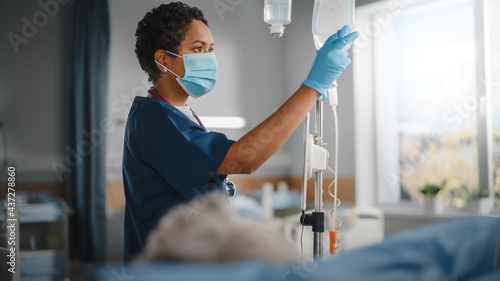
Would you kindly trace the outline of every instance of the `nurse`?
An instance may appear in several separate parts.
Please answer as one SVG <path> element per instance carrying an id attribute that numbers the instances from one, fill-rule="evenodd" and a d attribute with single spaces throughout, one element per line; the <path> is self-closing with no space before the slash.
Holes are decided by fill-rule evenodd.
<path id="1" fill-rule="evenodd" d="M 298 90 L 272 115 L 237 141 L 230 140 L 223 134 L 207 131 L 200 120 L 187 104 L 188 97 L 198 98 L 210 92 L 217 81 L 217 66 L 214 51 L 214 41 L 206 19 L 200 9 L 178 2 L 161 5 L 146 14 L 139 23 L 136 32 L 136 54 L 142 69 L 147 73 L 153 84 L 147 97 L 136 96 L 129 113 L 124 136 L 123 177 L 126 200 L 124 235 L 124 260 L 128 261 L 136 257 L 144 249 L 148 235 L 167 211 L 178 204 L 189 201 L 199 194 L 212 190 L 225 190 L 224 181 L 228 174 L 250 174 L 271 157 L 299 125 L 318 99 L 323 100 L 328 89 L 350 63 L 347 52 L 341 49 L 359 36 L 356 32 L 348 34 L 349 29 L 345 27 L 332 36 L 318 53 L 309 74 Z M 265 134 L 266 142 L 261 140 Z M 272 135 L 272 141 L 267 140 Z"/>

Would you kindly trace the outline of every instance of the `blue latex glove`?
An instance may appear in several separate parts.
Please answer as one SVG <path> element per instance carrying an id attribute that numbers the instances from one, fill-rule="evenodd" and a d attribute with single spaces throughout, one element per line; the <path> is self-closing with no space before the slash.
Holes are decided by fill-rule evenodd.
<path id="1" fill-rule="evenodd" d="M 346 67 L 352 62 L 348 57 L 348 52 L 341 49 L 353 41 L 359 36 L 359 32 L 354 32 L 347 34 L 350 29 L 348 26 L 344 26 L 344 27 L 328 38 L 328 39 L 323 46 L 317 53 L 312 67 L 305 81 L 300 85 L 304 85 L 313 89 L 320 93 L 319 101 L 323 101 L 326 97 L 327 90 L 328 90 L 341 74 Z"/>

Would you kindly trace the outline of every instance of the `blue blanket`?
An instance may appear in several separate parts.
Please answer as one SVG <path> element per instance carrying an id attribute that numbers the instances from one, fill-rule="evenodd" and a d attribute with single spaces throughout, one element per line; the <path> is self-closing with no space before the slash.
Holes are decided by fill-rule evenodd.
<path id="1" fill-rule="evenodd" d="M 290 264 L 278 266 L 262 261 L 256 260 L 222 264 L 208 264 L 163 262 L 143 264 L 107 264 L 99 266 L 94 275 L 94 280 L 103 281 L 142 280 L 140 281 L 163 280 L 190 281 L 194 280 L 213 281 L 229 280 L 246 281 L 277 280 L 368 280 L 372 281 L 409 280 L 427 281 L 436 280 L 444 281 L 465 280 L 500 280 L 499 261 L 500 235 L 500 218 L 480 217 L 467 217 L 429 225 L 387 237 L 382 243 L 348 252 L 330 261 L 318 264 L 307 259 Z"/>

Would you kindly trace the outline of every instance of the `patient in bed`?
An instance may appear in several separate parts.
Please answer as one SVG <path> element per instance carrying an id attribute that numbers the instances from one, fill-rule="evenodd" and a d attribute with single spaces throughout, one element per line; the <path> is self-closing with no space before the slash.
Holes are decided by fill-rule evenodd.
<path id="1" fill-rule="evenodd" d="M 202 196 L 187 204 L 180 205 L 165 215 L 149 237 L 145 250 L 136 261 L 181 261 L 187 263 L 163 263 L 160 267 L 129 269 L 144 280 L 155 280 L 154 274 L 161 275 L 163 271 L 188 280 L 202 276 L 207 280 L 261 280 L 263 275 L 268 280 L 384 280 L 500 280 L 499 264 L 500 230 L 500 219 L 491 217 L 471 217 L 455 219 L 418 228 L 387 237 L 383 242 L 372 246 L 347 252 L 330 261 L 312 266 L 304 261 L 300 261 L 300 256 L 292 245 L 284 241 L 279 232 L 265 222 L 240 217 L 230 206 L 224 195 L 215 193 Z M 215 267 L 196 267 L 201 263 L 211 263 Z M 264 261 L 264 263 L 243 262 L 244 260 Z M 247 274 L 252 271 L 256 276 Z"/>
<path id="2" fill-rule="evenodd" d="M 277 263 L 288 262 L 299 259 L 300 255 L 290 243 L 286 242 L 279 230 L 279 225 L 273 220 L 243 218 L 231 208 L 227 196 L 219 192 L 214 192 L 199 196 L 194 200 L 187 204 L 180 205 L 169 212 L 161 219 L 156 228 L 149 236 L 145 250 L 137 259 L 142 260 L 162 260 L 196 262 L 228 262 L 252 259 L 263 259 Z"/>

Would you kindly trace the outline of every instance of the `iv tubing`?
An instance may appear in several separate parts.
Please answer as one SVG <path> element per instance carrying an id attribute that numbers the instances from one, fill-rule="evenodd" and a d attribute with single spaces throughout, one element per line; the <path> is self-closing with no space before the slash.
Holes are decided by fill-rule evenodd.
<path id="1" fill-rule="evenodd" d="M 342 221 L 336 217 L 336 209 L 341 203 L 337 196 L 338 175 L 337 171 L 338 167 L 338 153 L 339 149 L 338 136 L 339 135 L 338 128 L 338 122 L 337 107 L 338 103 L 337 88 L 338 84 L 337 84 L 336 80 L 331 87 L 328 92 L 329 97 L 329 101 L 331 106 L 334 117 L 335 135 L 335 152 L 334 167 L 335 171 L 331 169 L 328 164 L 328 168 L 334 175 L 334 180 L 329 184 L 328 189 L 329 194 L 334 198 L 334 207 L 330 212 L 330 216 L 332 219 L 332 229 L 333 230 L 329 231 L 330 237 L 330 254 L 335 255 L 336 250 L 341 244 L 337 237 L 337 233 L 336 229 L 342 225 Z M 334 184 L 334 192 L 332 195 L 331 188 Z M 336 226 L 336 222 L 338 222 L 338 226 Z"/>
<path id="2" fill-rule="evenodd" d="M 334 173 L 334 178 L 333 182 L 329 185 L 328 190 L 329 194 L 334 198 L 334 205 L 333 210 L 329 213 L 333 220 L 332 225 L 332 229 L 334 232 L 336 228 L 335 225 L 335 221 L 337 220 L 336 211 L 337 207 L 340 205 L 340 201 L 337 196 L 338 176 L 338 171 L 337 173 L 338 165 L 339 140 L 337 107 L 338 103 L 338 94 L 337 89 L 338 85 L 336 80 L 328 91 L 329 97 L 329 101 L 332 108 L 334 118 L 335 134 L 335 149 L 334 170 L 329 169 Z M 334 183 L 334 194 L 331 193 L 331 187 Z M 339 227 L 341 224 L 340 219 L 339 221 Z"/>
<path id="3" fill-rule="evenodd" d="M 333 218 L 334 220 L 337 218 L 336 213 L 336 209 L 339 204 L 340 206 L 340 201 L 337 196 L 338 172 L 337 174 L 338 160 L 338 151 L 339 147 L 338 140 L 338 126 L 337 111 L 336 106 L 332 106 L 334 116 L 335 130 L 335 152 L 334 169 L 335 173 L 334 184 L 334 193 L 333 198 L 334 196 L 335 201 L 333 209 Z M 332 222 L 332 230 L 335 231 L 335 221 Z"/>

